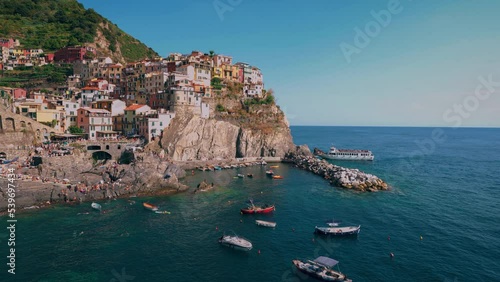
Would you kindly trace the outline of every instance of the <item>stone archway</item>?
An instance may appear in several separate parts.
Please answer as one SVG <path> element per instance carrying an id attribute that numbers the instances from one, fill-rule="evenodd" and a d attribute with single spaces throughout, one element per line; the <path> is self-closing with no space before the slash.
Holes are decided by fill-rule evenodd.
<path id="1" fill-rule="evenodd" d="M 92 158 L 96 160 L 107 160 L 112 159 L 112 156 L 108 153 L 104 151 L 97 151 L 93 153 L 92 154 Z"/>
<path id="2" fill-rule="evenodd" d="M 5 119 L 6 123 L 5 121 L 5 128 L 3 128 L 7 131 L 14 131 L 16 130 L 15 126 L 15 122 L 13 118 L 9 117 Z"/>
<path id="3" fill-rule="evenodd" d="M 20 124 L 21 128 L 26 128 L 26 122 L 24 121 L 20 121 Z"/>

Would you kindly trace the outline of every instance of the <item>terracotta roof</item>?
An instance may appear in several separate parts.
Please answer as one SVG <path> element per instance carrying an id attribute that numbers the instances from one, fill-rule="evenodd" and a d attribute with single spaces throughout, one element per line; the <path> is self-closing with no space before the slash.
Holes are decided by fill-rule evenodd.
<path id="1" fill-rule="evenodd" d="M 94 87 L 86 86 L 87 87 L 83 87 L 82 90 L 99 90 L 99 88 L 98 87 Z"/>
<path id="2" fill-rule="evenodd" d="M 146 105 L 140 104 L 133 104 L 124 109 L 127 110 L 136 110 Z"/>

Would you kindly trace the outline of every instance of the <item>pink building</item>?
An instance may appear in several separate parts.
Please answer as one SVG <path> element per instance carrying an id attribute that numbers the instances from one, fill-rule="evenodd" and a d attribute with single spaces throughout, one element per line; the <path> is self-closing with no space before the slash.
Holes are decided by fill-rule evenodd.
<path id="1" fill-rule="evenodd" d="M 117 132 L 113 132 L 113 125 L 112 121 L 111 112 L 103 109 L 93 109 L 86 107 L 78 109 L 77 115 L 77 126 L 84 130 L 88 135 L 88 140 L 95 140 L 104 138 L 111 139 L 116 138 Z"/>
<path id="2" fill-rule="evenodd" d="M 54 56 L 56 56 L 52 53 L 48 53 L 46 54 L 45 55 L 45 59 L 47 63 L 52 63 L 54 60 Z"/>
<path id="3" fill-rule="evenodd" d="M 0 45 L 1 47 L 12 48 L 16 47 L 18 43 L 18 41 L 16 45 L 16 40 L 15 40 L 11 38 L 12 39 L 0 39 Z"/>
<path id="4" fill-rule="evenodd" d="M 17 88 L 13 90 L 13 93 L 14 99 L 19 99 L 26 98 L 26 94 L 27 94 L 26 90 L 21 88 Z"/>

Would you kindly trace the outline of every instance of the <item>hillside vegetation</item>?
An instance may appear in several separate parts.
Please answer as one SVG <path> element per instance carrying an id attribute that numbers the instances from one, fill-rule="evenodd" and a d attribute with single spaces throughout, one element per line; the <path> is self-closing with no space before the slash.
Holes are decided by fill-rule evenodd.
<path id="1" fill-rule="evenodd" d="M 100 55 L 108 55 L 118 61 L 127 62 L 157 56 L 156 52 L 120 29 L 114 24 L 91 9 L 85 9 L 83 5 L 75 0 L 0 0 L 0 38 L 19 38 L 24 48 L 42 48 L 46 52 L 52 52 L 65 46 L 82 45 L 88 43 L 97 48 Z"/>

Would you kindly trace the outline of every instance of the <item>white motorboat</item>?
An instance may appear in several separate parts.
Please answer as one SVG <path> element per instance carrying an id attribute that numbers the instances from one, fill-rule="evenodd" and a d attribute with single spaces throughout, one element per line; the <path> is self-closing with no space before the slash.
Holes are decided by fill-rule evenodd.
<path id="1" fill-rule="evenodd" d="M 360 225 L 358 226 L 337 227 L 315 227 L 315 232 L 318 233 L 328 235 L 340 236 L 353 235 L 357 235 L 360 231 Z"/>
<path id="2" fill-rule="evenodd" d="M 222 245 L 230 247 L 235 249 L 247 251 L 251 250 L 253 246 L 251 242 L 248 240 L 235 234 L 233 235 L 223 235 L 223 236 L 219 238 L 219 243 L 223 244 Z"/>
<path id="3" fill-rule="evenodd" d="M 338 261 L 327 257 L 317 257 L 314 261 L 308 260 L 303 261 L 297 259 L 292 261 L 296 268 L 300 271 L 316 278 L 323 281 L 347 282 L 351 282 L 352 280 L 347 278 L 347 276 L 339 271 L 331 269 L 338 264 Z"/>
<path id="4" fill-rule="evenodd" d="M 99 211 L 103 210 L 102 209 L 102 206 L 100 204 L 93 202 L 91 205 L 91 207 Z"/>
<path id="5" fill-rule="evenodd" d="M 260 220 L 255 220 L 256 224 L 260 226 L 269 227 L 274 228 L 276 226 L 276 222 L 272 222 Z"/>

